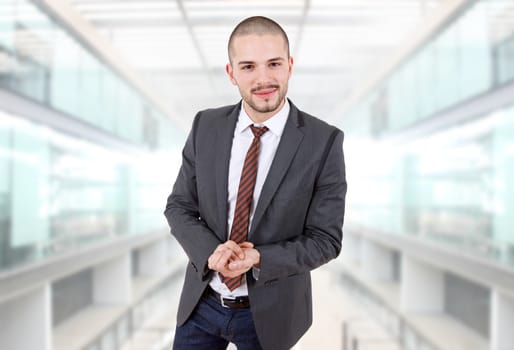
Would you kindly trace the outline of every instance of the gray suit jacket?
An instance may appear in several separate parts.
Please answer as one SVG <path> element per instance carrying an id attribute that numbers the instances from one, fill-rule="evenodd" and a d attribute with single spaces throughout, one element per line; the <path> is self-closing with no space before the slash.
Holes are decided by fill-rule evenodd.
<path id="1" fill-rule="evenodd" d="M 346 188 L 345 171 L 342 143 L 343 132 L 299 110 L 291 103 L 290 113 L 275 156 L 263 187 L 255 212 L 249 238 L 261 254 L 260 272 L 258 280 L 254 279 L 250 270 L 246 275 L 252 314 L 260 342 L 265 350 L 282 350 L 291 348 L 312 324 L 312 303 L 310 271 L 338 256 L 341 247 Z M 181 245 L 189 259 L 178 312 L 178 325 L 183 324 L 188 318 L 201 297 L 212 275 L 207 266 L 207 259 L 217 246 L 227 239 L 228 170 L 233 134 L 241 106 L 241 102 L 236 105 L 202 111 L 197 114 L 183 151 L 183 162 L 172 192 L 168 198 L 165 214 L 173 234 Z"/>

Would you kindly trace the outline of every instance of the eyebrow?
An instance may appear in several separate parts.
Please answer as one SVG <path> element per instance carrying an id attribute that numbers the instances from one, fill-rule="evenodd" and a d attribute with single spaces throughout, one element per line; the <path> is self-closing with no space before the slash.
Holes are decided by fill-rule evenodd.
<path id="1" fill-rule="evenodd" d="M 268 60 L 266 61 L 269 62 L 279 61 L 283 61 L 286 60 L 282 57 L 276 57 Z M 237 63 L 239 64 L 238 65 L 255 64 L 255 61 L 241 61 Z"/>

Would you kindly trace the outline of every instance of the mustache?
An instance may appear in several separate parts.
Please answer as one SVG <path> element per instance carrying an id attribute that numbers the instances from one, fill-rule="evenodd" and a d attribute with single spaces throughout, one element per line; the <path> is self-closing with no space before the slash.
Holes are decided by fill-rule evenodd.
<path id="1" fill-rule="evenodd" d="M 258 86 L 252 89 L 251 91 L 252 93 L 267 89 L 273 89 L 271 88 L 278 89 L 279 89 L 279 85 L 275 84 L 271 84 L 271 85 L 262 86 Z"/>

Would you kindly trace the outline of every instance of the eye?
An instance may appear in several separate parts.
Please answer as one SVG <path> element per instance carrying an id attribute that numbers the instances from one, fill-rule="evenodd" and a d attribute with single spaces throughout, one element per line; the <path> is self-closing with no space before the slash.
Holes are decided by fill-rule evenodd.
<path id="1" fill-rule="evenodd" d="M 241 70 L 251 70 L 253 67 L 253 65 L 243 65 L 242 67 L 241 65 Z"/>
<path id="2" fill-rule="evenodd" d="M 270 65 L 272 67 L 280 67 L 282 65 L 281 62 L 271 62 Z"/>

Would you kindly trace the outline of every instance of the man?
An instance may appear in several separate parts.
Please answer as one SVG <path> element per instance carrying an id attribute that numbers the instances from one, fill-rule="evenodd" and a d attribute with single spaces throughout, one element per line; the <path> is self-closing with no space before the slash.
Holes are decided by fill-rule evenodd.
<path id="1" fill-rule="evenodd" d="M 310 271 L 338 256 L 341 246 L 346 186 L 341 131 L 297 109 L 286 97 L 288 82 L 292 72 L 293 60 L 290 56 L 287 35 L 277 23 L 265 17 L 252 17 L 244 20 L 233 31 L 228 44 L 229 60 L 226 69 L 232 83 L 238 87 L 243 100 L 235 105 L 198 112 L 183 151 L 183 162 L 172 192 L 168 199 L 165 214 L 172 232 L 189 258 L 178 314 L 174 350 L 208 350 L 225 349 L 230 341 L 240 350 L 283 350 L 291 348 L 312 324 L 312 304 Z"/>

